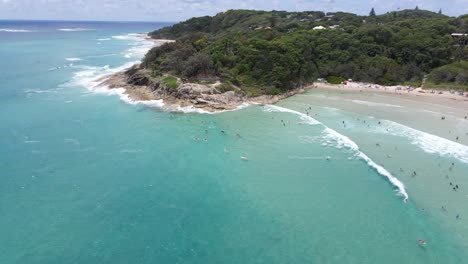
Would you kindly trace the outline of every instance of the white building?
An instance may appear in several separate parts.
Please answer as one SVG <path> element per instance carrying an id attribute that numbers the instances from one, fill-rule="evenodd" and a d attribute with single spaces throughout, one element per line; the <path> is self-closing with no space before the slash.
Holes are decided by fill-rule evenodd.
<path id="1" fill-rule="evenodd" d="M 327 29 L 325 27 L 321 26 L 317 26 L 312 29 L 314 30 L 320 30 Z"/>

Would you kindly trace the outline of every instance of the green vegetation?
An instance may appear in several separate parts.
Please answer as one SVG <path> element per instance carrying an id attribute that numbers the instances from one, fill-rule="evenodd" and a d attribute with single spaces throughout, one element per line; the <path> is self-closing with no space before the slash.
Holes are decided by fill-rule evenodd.
<path id="1" fill-rule="evenodd" d="M 176 89 L 178 87 L 177 80 L 176 78 L 168 76 L 163 79 L 163 81 L 169 88 Z"/>
<path id="2" fill-rule="evenodd" d="M 423 10 L 416 9 L 389 13 L 382 15 L 360 16 L 347 13 L 300 12 L 233 10 L 210 17 L 195 18 L 149 33 L 154 38 L 176 39 L 177 41 L 152 49 L 146 56 L 142 65 L 155 75 L 167 73 L 189 80 L 208 80 L 219 79 L 224 83 L 229 83 L 225 90 L 230 90 L 232 86 L 241 88 L 247 95 L 274 94 L 309 84 L 319 77 L 323 77 L 334 83 L 345 79 L 389 85 L 407 83 L 421 83 L 425 75 L 429 73 L 429 82 L 455 83 L 459 85 L 467 85 L 466 66 L 468 59 L 468 46 L 462 45 L 451 37 L 451 32 L 468 33 L 468 15 L 455 18 Z M 318 25 L 326 28 L 321 30 L 314 30 Z"/>
<path id="3" fill-rule="evenodd" d="M 340 77 L 334 76 L 328 76 L 327 78 L 327 82 L 331 84 L 340 84 L 344 82 L 345 80 L 345 79 Z"/>
<path id="4" fill-rule="evenodd" d="M 443 83 L 454 83 L 460 85 L 468 85 L 468 61 L 464 61 L 462 62 L 458 62 L 440 67 L 433 70 L 429 76 L 429 81 L 430 81 L 437 85 Z"/>

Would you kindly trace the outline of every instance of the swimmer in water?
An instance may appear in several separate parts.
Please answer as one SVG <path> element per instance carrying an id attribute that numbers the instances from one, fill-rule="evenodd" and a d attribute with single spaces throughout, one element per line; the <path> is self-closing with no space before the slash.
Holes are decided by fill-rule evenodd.
<path id="1" fill-rule="evenodd" d="M 426 245 L 426 242 L 422 239 L 418 239 L 418 242 L 422 245 Z"/>

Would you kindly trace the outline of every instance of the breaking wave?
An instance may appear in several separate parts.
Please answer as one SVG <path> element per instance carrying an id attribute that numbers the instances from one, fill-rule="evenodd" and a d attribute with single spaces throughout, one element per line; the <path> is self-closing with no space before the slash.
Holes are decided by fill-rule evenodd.
<path id="1" fill-rule="evenodd" d="M 4 32 L 17 33 L 22 33 L 35 32 L 31 30 L 20 29 L 16 29 L 4 28 L 0 28 L 0 32 Z"/>
<path id="2" fill-rule="evenodd" d="M 93 31 L 93 29 L 85 28 L 63 28 L 61 29 L 57 29 L 57 31 L 70 32 L 76 32 L 89 31 Z"/>
<path id="3" fill-rule="evenodd" d="M 323 139 L 329 142 L 334 142 L 337 147 L 340 148 L 344 147 L 349 149 L 353 151 L 357 157 L 365 161 L 369 166 L 375 170 L 381 175 L 388 179 L 391 184 L 398 188 L 398 193 L 404 197 L 405 203 L 409 197 L 406 191 L 404 184 L 400 180 L 395 177 L 383 167 L 376 163 L 360 150 L 358 145 L 353 141 L 349 138 L 328 127 L 315 119 L 297 111 L 274 105 L 267 105 L 263 108 L 265 112 L 281 112 L 292 113 L 297 115 L 303 120 L 312 125 L 320 125 L 324 127 L 323 134 Z"/>
<path id="4" fill-rule="evenodd" d="M 388 133 L 395 136 L 404 137 L 410 139 L 412 144 L 417 146 L 426 152 L 432 154 L 436 154 L 441 156 L 450 157 L 457 159 L 465 163 L 468 163 L 468 146 L 459 143 L 431 134 L 408 127 L 404 125 L 391 121 L 387 120 L 383 120 L 382 125 L 376 128 L 376 132 L 381 133 Z"/>
<path id="5" fill-rule="evenodd" d="M 83 59 L 79 58 L 66 58 L 67 61 L 75 62 L 76 61 L 80 61 Z"/>

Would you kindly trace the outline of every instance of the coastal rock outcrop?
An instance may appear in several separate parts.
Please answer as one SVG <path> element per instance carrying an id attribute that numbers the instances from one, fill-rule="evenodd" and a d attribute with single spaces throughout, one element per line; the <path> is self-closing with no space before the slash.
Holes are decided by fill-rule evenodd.
<path id="1" fill-rule="evenodd" d="M 240 88 L 231 85 L 229 91 L 225 91 L 221 82 L 217 81 L 206 83 L 197 83 L 185 82 L 178 78 L 167 75 L 154 77 L 148 70 L 140 68 L 139 64 L 134 66 L 122 72 L 116 73 L 101 80 L 101 83 L 110 89 L 123 88 L 130 98 L 136 101 L 159 100 L 163 100 L 165 107 L 169 110 L 173 109 L 178 106 L 183 107 L 190 106 L 211 112 L 236 109 L 244 103 L 267 104 L 275 103 L 279 100 L 303 91 L 306 89 L 298 89 L 292 90 L 287 93 L 273 96 L 269 95 L 264 95 L 256 97 L 247 97 Z"/>

